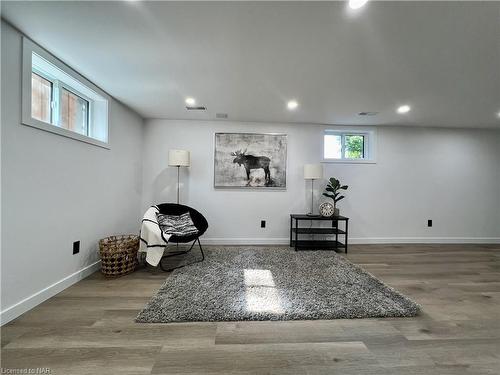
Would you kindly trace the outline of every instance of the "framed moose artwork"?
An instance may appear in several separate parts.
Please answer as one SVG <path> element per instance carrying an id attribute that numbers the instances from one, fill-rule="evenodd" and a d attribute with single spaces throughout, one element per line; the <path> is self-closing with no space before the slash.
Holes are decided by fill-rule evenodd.
<path id="1" fill-rule="evenodd" d="M 214 173 L 214 188 L 240 188 L 263 189 L 286 189 L 287 147 L 287 134 L 225 133 L 215 133 Z"/>

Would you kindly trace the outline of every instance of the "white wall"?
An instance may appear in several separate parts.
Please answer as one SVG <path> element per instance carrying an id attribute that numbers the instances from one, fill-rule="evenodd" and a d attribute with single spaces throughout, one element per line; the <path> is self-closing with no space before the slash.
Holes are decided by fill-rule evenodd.
<path id="1" fill-rule="evenodd" d="M 21 125 L 21 34 L 2 21 L 1 76 L 2 111 L 1 115 L 2 217 L 2 260 L 1 274 L 2 288 L 1 303 L 3 323 L 77 280 L 97 267 L 87 267 L 98 261 L 97 240 L 111 234 L 138 233 L 141 214 L 141 180 L 142 170 L 141 153 L 143 133 L 143 121 L 138 115 L 114 100 L 110 102 L 110 132 L 111 150 L 105 149 L 26 126 Z M 72 255 L 72 243 L 81 240 L 80 254 Z"/>
<path id="2" fill-rule="evenodd" d="M 154 203 L 175 201 L 176 169 L 167 167 L 167 154 L 170 147 L 191 150 L 192 167 L 182 170 L 182 202 L 194 206 L 207 216 L 210 226 L 204 241 L 214 243 L 287 243 L 290 213 L 303 213 L 308 212 L 310 185 L 303 180 L 303 164 L 320 162 L 322 150 L 322 134 L 325 126 L 198 121 L 148 120 L 145 124 L 143 170 L 143 209 Z M 500 242 L 500 131 L 484 130 L 379 127 L 377 164 L 325 164 L 325 176 L 335 176 L 350 186 L 346 198 L 340 204 L 341 212 L 351 218 L 350 228 L 352 241 L 361 242 Z M 213 188 L 213 151 L 214 132 L 279 132 L 288 134 L 288 186 L 286 191 L 217 190 Z M 267 229 L 260 229 L 260 219 L 267 219 Z M 433 228 L 427 228 L 427 219 L 433 219 Z"/>

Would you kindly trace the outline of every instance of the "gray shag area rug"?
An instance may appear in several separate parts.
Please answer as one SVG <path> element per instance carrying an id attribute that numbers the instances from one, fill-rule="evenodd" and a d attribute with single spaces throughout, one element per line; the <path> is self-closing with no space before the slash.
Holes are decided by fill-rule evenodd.
<path id="1" fill-rule="evenodd" d="M 188 322 L 199 321 L 289 320 L 302 320 L 387 317 L 410 317 L 419 314 L 419 305 L 338 254 L 327 251 L 308 251 L 296 252 L 289 248 L 265 247 L 235 247 L 206 250 L 206 258 L 204 262 L 178 269 L 172 272 L 158 292 L 138 315 L 135 321 L 146 323 Z"/>

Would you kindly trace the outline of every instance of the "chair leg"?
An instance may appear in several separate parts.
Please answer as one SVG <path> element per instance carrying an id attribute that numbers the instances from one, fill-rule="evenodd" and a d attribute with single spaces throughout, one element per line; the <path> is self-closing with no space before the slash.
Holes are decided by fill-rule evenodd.
<path id="1" fill-rule="evenodd" d="M 202 256 L 202 260 L 201 258 L 200 262 L 204 261 L 205 257 L 204 252 L 202 248 L 201 243 L 199 239 L 199 238 L 198 236 L 197 240 L 200 250 Z"/>
<path id="2" fill-rule="evenodd" d="M 162 256 L 162 257 L 159 264 L 161 270 L 165 272 L 169 272 L 186 266 L 191 265 L 202 262 L 204 261 L 205 257 L 201 244 L 199 237 L 198 238 L 194 240 L 189 249 L 190 250 L 184 251 L 180 251 Z M 202 257 L 202 259 L 186 264 L 185 264 L 175 267 L 167 269 L 163 267 L 162 262 L 164 258 L 166 258 L 178 255 L 186 254 L 190 252 L 193 248 L 197 241 L 199 246 Z"/>

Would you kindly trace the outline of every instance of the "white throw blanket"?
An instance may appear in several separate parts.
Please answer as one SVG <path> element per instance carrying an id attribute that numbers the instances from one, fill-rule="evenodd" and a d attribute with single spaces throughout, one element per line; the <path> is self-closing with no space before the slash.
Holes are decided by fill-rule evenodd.
<path id="1" fill-rule="evenodd" d="M 163 256 L 164 250 L 167 245 L 171 235 L 163 233 L 158 223 L 156 214 L 160 211 L 156 206 L 151 206 L 146 212 L 143 217 L 140 235 L 140 245 L 139 252 L 146 252 L 146 261 L 153 266 L 157 266 Z"/>

